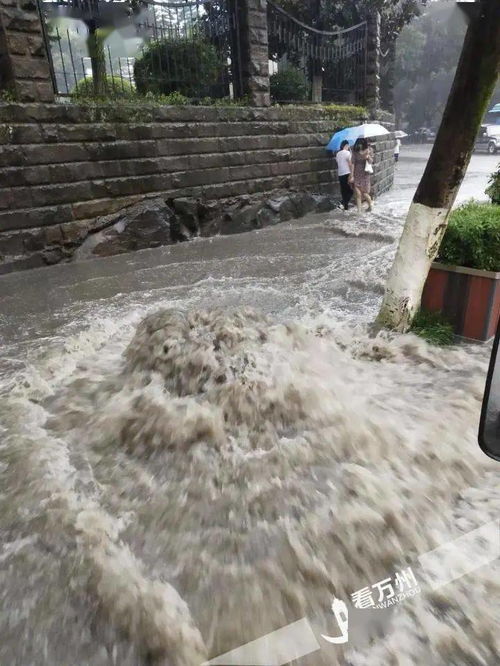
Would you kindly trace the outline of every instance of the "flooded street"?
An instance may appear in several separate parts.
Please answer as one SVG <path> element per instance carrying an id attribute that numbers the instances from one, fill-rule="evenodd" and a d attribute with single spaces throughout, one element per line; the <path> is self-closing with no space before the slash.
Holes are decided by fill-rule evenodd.
<path id="1" fill-rule="evenodd" d="M 322 648 L 295 662 L 303 666 L 496 666 L 500 661 L 500 568 L 497 560 L 437 590 L 422 585 L 422 592 L 394 608 L 375 629 L 361 623 L 352 628 L 345 646 L 321 642 L 320 635 L 338 633 L 330 607 L 334 596 L 349 602 L 351 594 L 411 565 L 419 555 L 499 518 L 498 464 L 484 457 L 476 443 L 479 414 L 491 345 L 464 345 L 440 350 L 411 335 L 368 334 L 368 326 L 376 314 L 407 209 L 429 152 L 428 147 L 403 146 L 394 189 L 376 201 L 375 212 L 360 219 L 354 210 L 315 215 L 251 233 L 207 239 L 120 256 L 7 275 L 0 278 L 0 427 L 1 439 L 0 664 L 12 666 L 194 666 L 307 616 Z M 498 158 L 475 154 L 458 199 L 481 198 Z"/>

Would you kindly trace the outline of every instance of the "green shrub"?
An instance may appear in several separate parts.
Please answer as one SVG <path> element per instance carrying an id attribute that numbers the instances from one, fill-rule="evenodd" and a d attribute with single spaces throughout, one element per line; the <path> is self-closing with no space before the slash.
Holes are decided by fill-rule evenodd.
<path id="1" fill-rule="evenodd" d="M 499 165 L 496 172 L 492 174 L 489 180 L 489 185 L 485 192 L 490 199 L 492 203 L 496 205 L 500 205 L 500 165 Z"/>
<path id="2" fill-rule="evenodd" d="M 470 201 L 453 211 L 439 251 L 438 261 L 446 264 L 457 265 L 491 271 L 500 271 L 500 207 L 492 204 L 482 204 L 475 201 Z"/>
<path id="3" fill-rule="evenodd" d="M 118 76 L 114 76 L 106 75 L 104 82 L 105 97 L 115 99 L 128 99 L 133 98 L 136 94 L 135 87 L 128 81 Z M 95 97 L 93 77 L 86 77 L 77 83 L 71 92 L 71 96 L 76 99 L 86 99 Z"/>
<path id="4" fill-rule="evenodd" d="M 308 81 L 303 73 L 298 68 L 291 67 L 273 74 L 270 78 L 270 89 L 272 100 L 276 102 L 299 101 L 307 100 L 309 89 Z"/>
<path id="5" fill-rule="evenodd" d="M 141 56 L 136 59 L 134 66 L 134 75 L 138 91 L 143 94 L 149 93 L 168 95 L 176 92 L 188 98 L 203 98 L 211 95 L 213 88 L 220 80 L 223 69 L 223 65 L 215 46 L 201 39 L 162 39 L 148 43 Z"/>
<path id="6" fill-rule="evenodd" d="M 415 317 L 411 327 L 411 331 L 428 342 L 435 345 L 442 346 L 449 345 L 454 342 L 454 336 L 452 324 L 446 320 L 441 313 L 432 312 L 420 310 Z"/>

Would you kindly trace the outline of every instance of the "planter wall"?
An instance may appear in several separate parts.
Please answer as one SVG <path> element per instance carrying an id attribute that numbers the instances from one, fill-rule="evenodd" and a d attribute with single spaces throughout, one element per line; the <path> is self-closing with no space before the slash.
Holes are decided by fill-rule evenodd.
<path id="1" fill-rule="evenodd" d="M 432 266 L 425 285 L 422 298 L 422 307 L 427 310 L 434 311 L 440 311 L 453 325 L 455 334 L 466 338 L 483 341 L 487 341 L 494 336 L 500 312 L 500 272 L 491 272 L 457 266 L 448 266 L 434 262 Z"/>

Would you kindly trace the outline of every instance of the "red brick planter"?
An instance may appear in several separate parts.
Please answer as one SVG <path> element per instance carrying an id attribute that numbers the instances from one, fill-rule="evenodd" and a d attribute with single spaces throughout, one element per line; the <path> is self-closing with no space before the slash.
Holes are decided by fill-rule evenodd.
<path id="1" fill-rule="evenodd" d="M 495 333 L 500 312 L 500 272 L 492 272 L 458 266 L 450 266 L 434 262 L 432 266 L 425 285 L 422 298 L 422 307 L 427 310 L 434 311 L 440 311 L 453 325 L 455 334 L 463 337 L 482 341 L 486 341 L 493 337 Z"/>

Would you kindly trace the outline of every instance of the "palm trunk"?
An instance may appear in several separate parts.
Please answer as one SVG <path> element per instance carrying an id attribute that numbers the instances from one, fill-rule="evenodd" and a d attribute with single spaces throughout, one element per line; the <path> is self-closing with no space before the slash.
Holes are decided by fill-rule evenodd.
<path id="1" fill-rule="evenodd" d="M 468 166 L 478 130 L 497 81 L 500 63 L 500 0 L 481 0 L 478 14 L 470 21 L 452 87 L 432 152 L 408 213 L 394 263 L 388 277 L 382 306 L 377 319 L 377 325 L 403 332 L 408 330 L 419 307 L 424 284 L 432 262 L 436 256 L 447 225 L 449 214 Z"/>

